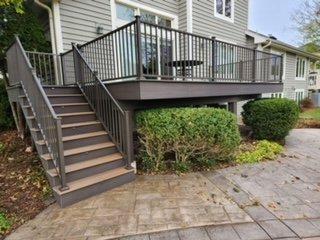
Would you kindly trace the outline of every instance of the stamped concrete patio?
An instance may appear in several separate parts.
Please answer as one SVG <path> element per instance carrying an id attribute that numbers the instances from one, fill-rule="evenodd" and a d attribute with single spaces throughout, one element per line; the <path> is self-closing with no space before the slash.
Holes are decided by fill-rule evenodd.
<path id="1" fill-rule="evenodd" d="M 181 177 L 171 175 L 163 176 L 139 176 L 136 181 L 121 187 L 81 202 L 61 210 L 56 204 L 52 205 L 31 221 L 22 226 L 6 239 L 110 239 L 114 238 L 144 240 L 166 239 L 175 240 L 253 240 L 276 239 L 320 239 L 320 130 L 310 129 L 293 130 L 287 141 L 287 152 L 276 161 L 229 168 L 213 172 L 189 174 Z"/>

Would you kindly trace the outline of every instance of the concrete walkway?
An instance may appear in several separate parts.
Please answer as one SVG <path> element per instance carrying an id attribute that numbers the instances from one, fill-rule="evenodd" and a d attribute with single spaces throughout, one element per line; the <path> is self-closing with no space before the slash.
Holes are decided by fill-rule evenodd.
<path id="1" fill-rule="evenodd" d="M 229 168 L 213 172 L 188 174 L 182 177 L 170 175 L 164 176 L 140 176 L 135 182 L 89 199 L 64 209 L 60 209 L 57 205 L 52 205 L 34 219 L 21 227 L 6 239 L 112 239 L 117 238 L 131 240 L 177 239 L 182 240 L 241 240 L 290 239 L 306 239 L 315 240 L 320 239 L 320 130 L 310 129 L 293 130 L 288 138 L 286 154 L 276 161 Z"/>

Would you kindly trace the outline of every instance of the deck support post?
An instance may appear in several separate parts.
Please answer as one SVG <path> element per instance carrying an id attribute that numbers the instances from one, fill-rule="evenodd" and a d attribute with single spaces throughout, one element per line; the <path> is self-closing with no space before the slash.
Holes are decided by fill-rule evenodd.
<path id="1" fill-rule="evenodd" d="M 237 115 L 237 102 L 228 102 L 228 106 L 226 107 L 228 107 L 228 111 L 229 111 Z"/>

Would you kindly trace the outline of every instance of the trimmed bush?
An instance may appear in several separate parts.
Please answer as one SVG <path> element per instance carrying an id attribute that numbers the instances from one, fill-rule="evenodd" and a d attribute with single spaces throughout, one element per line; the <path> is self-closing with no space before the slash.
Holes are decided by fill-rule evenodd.
<path id="1" fill-rule="evenodd" d="M 253 132 L 253 136 L 258 139 L 276 140 L 274 141 L 282 140 L 288 135 L 290 130 L 296 125 L 299 115 L 299 108 L 297 104 L 292 100 L 286 99 L 260 99 L 256 100 L 250 101 L 243 106 L 243 110 L 242 114 L 243 120 L 246 125 L 251 127 Z"/>
<path id="2" fill-rule="evenodd" d="M 0 79 L 0 131 L 7 130 L 13 127 L 14 126 L 14 122 L 11 110 L 10 105 L 7 94 L 5 86 L 4 81 Z"/>
<path id="3" fill-rule="evenodd" d="M 240 136 L 236 121 L 235 115 L 223 109 L 205 108 L 172 108 L 168 109 L 157 109 L 142 111 L 136 114 L 137 129 L 140 137 L 141 148 L 139 154 L 139 167 L 146 172 L 160 172 L 170 169 L 179 172 L 185 172 L 194 169 L 198 169 L 208 168 L 213 165 L 218 161 L 226 161 L 234 157 L 234 153 L 240 143 Z"/>
<path id="4" fill-rule="evenodd" d="M 277 156 L 279 154 L 283 151 L 283 147 L 277 143 L 273 142 L 270 142 L 266 140 L 263 140 L 258 142 L 255 146 L 253 150 L 245 151 L 241 152 L 236 158 L 236 162 L 241 164 L 250 163 L 256 163 L 265 160 L 274 160 Z"/>

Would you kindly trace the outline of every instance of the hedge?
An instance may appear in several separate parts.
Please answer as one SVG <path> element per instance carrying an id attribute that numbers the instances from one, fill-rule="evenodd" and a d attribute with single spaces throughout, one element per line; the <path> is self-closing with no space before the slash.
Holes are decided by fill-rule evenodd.
<path id="1" fill-rule="evenodd" d="M 236 116 L 226 110 L 210 108 L 171 108 L 167 109 L 156 109 L 143 111 L 136 113 L 136 123 L 140 141 L 139 160 L 138 164 L 141 169 L 147 172 L 156 172 L 165 171 L 169 169 L 179 172 L 184 172 L 193 169 L 198 169 L 208 168 L 218 161 L 226 161 L 234 157 L 234 153 L 240 143 L 240 136 L 236 120 Z"/>
<path id="2" fill-rule="evenodd" d="M 299 108 L 297 104 L 292 100 L 286 99 L 259 99 L 257 100 L 250 101 L 243 106 L 243 110 L 242 115 L 244 123 L 252 128 L 253 135 L 256 139 L 260 140 L 264 139 L 269 140 L 276 140 L 274 141 L 282 140 L 288 135 L 290 130 L 295 126 L 299 117 Z"/>

